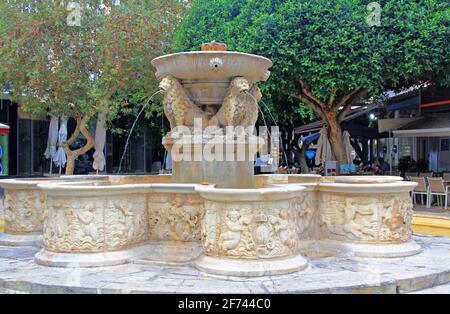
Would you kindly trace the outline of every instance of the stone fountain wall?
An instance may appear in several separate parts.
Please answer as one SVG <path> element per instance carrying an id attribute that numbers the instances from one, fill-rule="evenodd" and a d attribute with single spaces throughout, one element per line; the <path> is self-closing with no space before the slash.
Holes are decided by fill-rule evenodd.
<path id="1" fill-rule="evenodd" d="M 4 199 L 4 215 L 5 219 L 4 228 L 4 232 L 0 237 L 0 244 L 7 245 L 32 245 L 41 241 L 45 218 L 45 214 L 47 207 L 47 194 L 37 186 L 42 183 L 71 181 L 72 182 L 87 181 L 94 180 L 98 181 L 107 180 L 108 176 L 60 176 L 62 177 L 23 179 L 11 179 L 1 180 L 0 184 L 4 189 L 5 198 Z"/>
<path id="2" fill-rule="evenodd" d="M 23 183 L 19 183 L 17 192 L 9 182 L 6 197 L 11 204 L 25 204 L 19 207 L 6 207 L 14 213 L 15 220 L 8 219 L 6 225 L 13 226 L 31 226 L 20 229 L 21 235 L 42 233 L 44 250 L 36 261 L 46 265 L 68 266 L 81 257 L 92 256 L 87 266 L 97 266 L 128 262 L 136 258 L 145 258 L 167 263 L 174 261 L 187 262 L 197 258 L 201 250 L 204 256 L 199 259 L 198 267 L 211 272 L 244 275 L 285 273 L 279 269 L 268 269 L 266 265 L 258 266 L 261 261 L 288 260 L 290 265 L 282 265 L 290 271 L 303 269 L 306 264 L 299 254 L 315 256 L 340 254 L 383 257 L 404 256 L 417 253 L 421 250 L 411 242 L 412 203 L 409 194 L 415 184 L 394 179 L 376 178 L 374 182 L 332 182 L 343 180 L 339 178 L 323 178 L 315 176 L 298 176 L 269 175 L 255 177 L 256 189 L 218 189 L 208 185 L 182 184 L 171 184 L 168 176 L 137 177 L 135 185 L 131 178 L 112 177 L 108 180 L 77 182 L 62 182 L 40 183 L 27 193 L 22 193 Z M 210 265 L 221 265 L 222 259 L 239 263 L 226 269 Z M 126 258 L 105 257 L 105 253 L 129 252 Z M 51 263 L 63 255 L 65 263 Z M 32 212 L 36 215 L 20 215 L 15 212 Z M 141 247 L 146 247 L 145 252 L 134 252 Z"/>

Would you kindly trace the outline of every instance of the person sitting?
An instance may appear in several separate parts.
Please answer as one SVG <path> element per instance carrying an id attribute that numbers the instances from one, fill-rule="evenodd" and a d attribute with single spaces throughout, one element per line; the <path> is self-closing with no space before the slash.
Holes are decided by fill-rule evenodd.
<path id="1" fill-rule="evenodd" d="M 390 164 L 385 161 L 384 158 L 380 158 L 379 160 L 378 171 L 375 172 L 378 174 L 383 174 L 383 176 L 386 172 L 390 171 Z"/>

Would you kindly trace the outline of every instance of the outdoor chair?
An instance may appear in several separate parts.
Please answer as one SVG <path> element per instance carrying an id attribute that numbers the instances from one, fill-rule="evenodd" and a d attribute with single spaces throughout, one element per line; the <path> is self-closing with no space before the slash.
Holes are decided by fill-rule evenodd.
<path id="1" fill-rule="evenodd" d="M 432 199 L 433 201 L 433 196 L 437 196 L 437 202 L 439 207 L 443 207 L 447 210 L 448 206 L 448 202 L 449 186 L 445 184 L 443 178 L 428 178 L 429 188 L 430 197 L 429 202 L 429 207 L 431 207 Z M 442 200 L 444 200 L 444 202 L 442 205 Z"/>
<path id="2" fill-rule="evenodd" d="M 426 177 L 424 178 L 433 177 L 433 172 L 420 172 L 419 175 L 421 177 Z"/>
<path id="3" fill-rule="evenodd" d="M 443 175 L 443 180 L 447 182 L 450 182 L 450 172 L 444 172 Z"/>
<path id="4" fill-rule="evenodd" d="M 424 177 L 414 177 L 414 176 L 409 179 L 413 182 L 418 183 L 418 184 L 412 192 L 412 197 L 414 205 L 416 205 L 417 204 L 416 199 L 416 195 L 420 195 L 421 197 L 421 203 L 424 204 L 424 196 L 425 194 L 426 202 L 425 204 L 428 208 L 429 200 L 429 190 L 427 186 L 426 181 Z"/>

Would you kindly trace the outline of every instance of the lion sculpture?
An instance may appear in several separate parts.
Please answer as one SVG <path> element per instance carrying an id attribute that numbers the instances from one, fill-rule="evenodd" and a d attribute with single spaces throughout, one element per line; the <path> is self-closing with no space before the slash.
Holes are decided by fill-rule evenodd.
<path id="1" fill-rule="evenodd" d="M 208 125 L 208 119 L 206 114 L 196 105 L 191 101 L 179 80 L 172 76 L 168 76 L 163 78 L 159 86 L 161 92 L 164 96 L 164 100 L 163 102 L 165 115 L 169 121 L 172 130 L 173 129 L 179 126 L 194 127 L 194 119 L 199 118 L 202 122 L 202 128 L 206 128 Z"/>
<path id="2" fill-rule="evenodd" d="M 254 84 L 251 88 L 248 80 L 243 77 L 236 77 L 231 81 L 230 86 L 220 109 L 215 116 L 210 119 L 209 124 L 211 126 L 225 127 L 228 126 L 241 126 L 246 127 L 253 126 L 256 124 L 258 116 L 258 103 L 262 97 L 261 93 L 258 87 Z"/>

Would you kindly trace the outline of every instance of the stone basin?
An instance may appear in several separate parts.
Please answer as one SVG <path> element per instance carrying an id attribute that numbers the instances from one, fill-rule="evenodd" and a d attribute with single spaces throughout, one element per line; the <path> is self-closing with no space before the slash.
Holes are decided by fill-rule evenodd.
<path id="1" fill-rule="evenodd" d="M 5 216 L 4 233 L 0 235 L 0 244 L 5 245 L 39 245 L 43 228 L 44 214 L 46 207 L 46 195 L 38 186 L 38 184 L 56 182 L 67 182 L 96 181 L 108 180 L 108 176 L 89 176 L 63 176 L 57 177 L 35 178 L 8 179 L 0 180 L 0 185 L 4 188 L 5 198 L 4 204 L 5 212 Z"/>
<path id="2" fill-rule="evenodd" d="M 205 184 L 185 184 L 171 183 L 171 175 L 154 176 L 108 176 L 98 180 L 58 181 L 35 180 L 38 184 L 29 184 L 46 197 L 40 210 L 45 211 L 43 218 L 43 248 L 36 256 L 35 261 L 41 265 L 64 267 L 92 267 L 130 263 L 180 264 L 193 262 L 200 270 L 216 274 L 242 276 L 262 276 L 288 273 L 302 270 L 308 265 L 305 257 L 330 256 L 402 257 L 419 253 L 421 249 L 411 238 L 412 203 L 409 192 L 415 187 L 415 183 L 401 181 L 397 178 L 371 177 L 351 181 L 348 177 L 323 177 L 315 175 L 264 175 L 254 176 L 254 189 L 227 189 Z M 18 182 L 21 188 L 28 183 Z"/>
<path id="3" fill-rule="evenodd" d="M 190 80 L 201 79 L 214 80 L 231 79 L 232 77 L 241 76 L 248 78 L 253 83 L 263 80 L 266 71 L 273 66 L 273 62 L 264 57 L 256 55 L 245 53 L 229 51 L 195 51 L 191 52 L 184 52 L 166 55 L 153 59 L 152 64 L 157 68 L 156 77 L 160 79 L 168 75 L 172 75 L 183 80 Z"/>
<path id="4" fill-rule="evenodd" d="M 246 53 L 227 51 L 194 51 L 171 54 L 155 58 L 152 62 L 153 66 L 157 69 L 156 76 L 159 80 L 170 75 L 180 80 L 185 89 L 189 92 L 191 100 L 198 105 L 221 105 L 226 94 L 232 78 L 240 76 L 244 77 L 252 84 L 267 80 L 270 74 L 268 70 L 273 65 L 271 61 L 264 57 Z"/>

